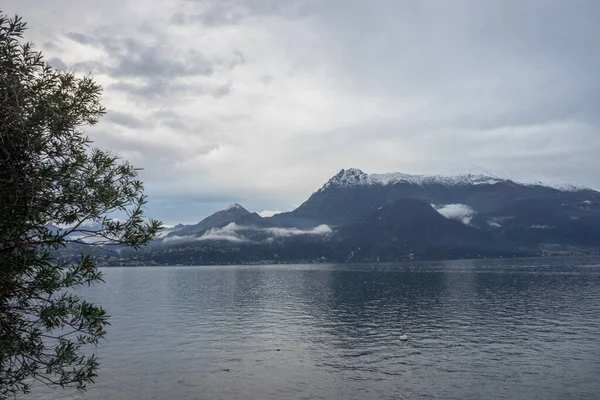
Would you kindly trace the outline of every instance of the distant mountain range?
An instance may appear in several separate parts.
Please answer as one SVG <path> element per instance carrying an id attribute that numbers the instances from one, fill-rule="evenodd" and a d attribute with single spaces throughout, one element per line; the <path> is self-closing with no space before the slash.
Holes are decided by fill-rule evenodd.
<path id="1" fill-rule="evenodd" d="M 561 254 L 596 253 L 600 247 L 600 192 L 587 188 L 570 185 L 551 186 L 540 183 L 522 183 L 489 175 L 466 174 L 454 175 L 367 174 L 357 168 L 340 171 L 295 210 L 264 218 L 236 203 L 193 225 L 179 225 L 167 231 L 148 248 L 135 254 L 127 252 L 120 257 L 103 256 L 103 262 L 110 264 L 129 263 L 194 264 L 265 262 L 311 262 L 315 261 L 360 262 L 393 261 L 407 259 L 464 258 Z"/>

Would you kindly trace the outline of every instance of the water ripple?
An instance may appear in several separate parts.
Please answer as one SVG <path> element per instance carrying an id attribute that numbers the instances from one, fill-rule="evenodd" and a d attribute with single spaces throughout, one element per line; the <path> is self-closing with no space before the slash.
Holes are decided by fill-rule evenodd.
<path id="1" fill-rule="evenodd" d="M 497 260 L 389 265 L 345 265 L 113 268 L 105 270 L 106 284 L 88 289 L 85 294 L 91 300 L 103 304 L 112 316 L 108 339 L 96 351 L 103 365 L 96 383 L 86 394 L 58 391 L 46 392 L 30 398 L 59 399 L 391 399 L 600 399 L 600 263 L 596 260 Z M 406 342 L 398 340 L 403 333 L 410 337 Z"/>

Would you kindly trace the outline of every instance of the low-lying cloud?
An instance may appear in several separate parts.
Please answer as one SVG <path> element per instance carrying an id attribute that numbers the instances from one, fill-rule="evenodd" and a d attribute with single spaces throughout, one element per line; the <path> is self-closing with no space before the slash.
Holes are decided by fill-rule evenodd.
<path id="1" fill-rule="evenodd" d="M 200 236 L 173 236 L 164 238 L 163 243 L 177 242 L 196 241 L 222 240 L 233 242 L 252 242 L 250 235 L 263 234 L 267 238 L 261 238 L 257 241 L 271 241 L 277 238 L 286 238 L 305 235 L 326 236 L 333 232 L 331 228 L 327 225 L 320 225 L 312 229 L 284 228 L 279 227 L 265 228 L 261 228 L 250 226 L 237 225 L 236 223 L 231 223 L 223 227 L 210 229 Z"/>
<path id="2" fill-rule="evenodd" d="M 332 233 L 332 229 L 327 225 L 323 224 L 308 230 L 304 230 L 296 228 L 267 228 L 263 230 L 275 236 L 282 237 L 288 237 L 300 235 L 328 235 Z"/>
<path id="3" fill-rule="evenodd" d="M 447 218 L 459 221 L 466 225 L 469 225 L 472 219 L 475 212 L 469 205 L 456 203 L 458 204 L 450 204 L 438 206 L 433 206 L 440 214 Z"/>
<path id="4" fill-rule="evenodd" d="M 282 213 L 284 211 L 274 210 L 263 210 L 263 211 L 258 213 L 261 217 L 265 218 L 267 217 L 271 217 L 278 214 Z"/>

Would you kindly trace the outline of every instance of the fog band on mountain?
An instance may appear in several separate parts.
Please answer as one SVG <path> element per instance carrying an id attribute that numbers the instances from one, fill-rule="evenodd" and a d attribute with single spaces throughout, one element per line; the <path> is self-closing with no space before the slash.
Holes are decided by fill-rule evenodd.
<path id="1" fill-rule="evenodd" d="M 469 205 L 463 204 L 449 204 L 440 206 L 432 205 L 436 211 L 447 218 L 457 220 L 465 224 L 465 225 L 469 225 L 473 216 L 475 212 Z"/>
<path id="2" fill-rule="evenodd" d="M 327 225 L 323 224 L 311 229 L 287 228 L 280 227 L 266 228 L 260 228 L 253 226 L 242 226 L 233 222 L 223 227 L 216 227 L 208 230 L 200 236 L 192 236 L 194 235 L 164 237 L 163 243 L 174 242 L 199 241 L 216 240 L 221 240 L 233 242 L 250 242 L 251 240 L 246 236 L 244 236 L 244 232 L 265 233 L 268 237 L 260 241 L 268 241 L 277 238 L 283 238 L 304 235 L 330 235 L 334 231 Z"/>

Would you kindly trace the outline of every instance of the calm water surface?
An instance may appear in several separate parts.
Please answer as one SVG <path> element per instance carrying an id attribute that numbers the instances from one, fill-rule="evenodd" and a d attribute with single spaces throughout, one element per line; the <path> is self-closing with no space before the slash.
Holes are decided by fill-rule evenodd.
<path id="1" fill-rule="evenodd" d="M 57 391 L 43 394 L 43 398 L 120 399 L 513 399 L 600 399 L 600 260 L 539 259 L 502 261 L 462 261 L 384 265 L 326 265 L 114 268 L 104 269 L 106 283 L 86 290 L 87 298 L 103 304 L 112 316 L 107 341 L 97 350 L 102 368 L 96 384 L 85 394 Z M 397 338 L 403 334 L 410 336 L 406 343 Z"/>

